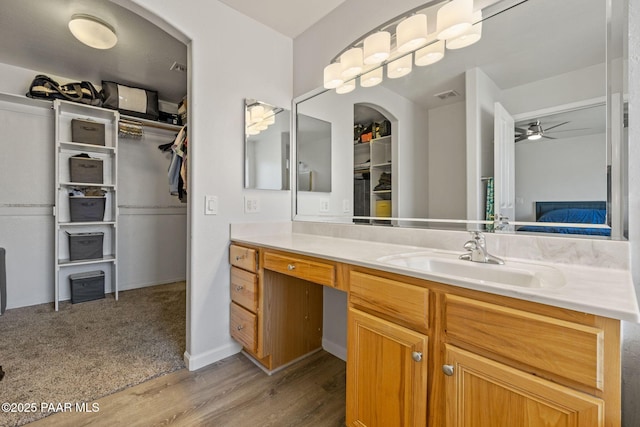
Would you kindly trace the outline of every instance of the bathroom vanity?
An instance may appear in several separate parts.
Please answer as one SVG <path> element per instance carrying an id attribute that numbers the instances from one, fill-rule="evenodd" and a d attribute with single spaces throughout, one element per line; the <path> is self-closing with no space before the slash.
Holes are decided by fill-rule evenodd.
<path id="1" fill-rule="evenodd" d="M 432 271 L 414 260 L 421 258 L 455 265 L 482 269 L 488 266 L 458 260 L 455 254 L 415 247 L 293 233 L 233 240 L 230 248 L 231 276 L 231 335 L 244 346 L 244 351 L 268 371 L 276 370 L 322 347 L 322 286 L 335 288 L 348 293 L 347 358 L 347 426 L 499 426 L 620 426 L 620 319 L 638 321 L 638 310 L 628 272 L 612 269 L 591 269 L 586 267 L 530 265 L 532 270 L 543 267 L 560 274 L 539 276 L 540 281 L 521 281 L 514 285 L 501 282 L 502 277 L 517 279 L 528 275 L 525 264 L 507 259 L 505 266 L 490 266 L 489 279 L 458 277 L 445 270 Z M 404 265 L 396 260 L 410 259 L 415 261 Z M 500 268 L 512 268 L 503 277 Z"/>

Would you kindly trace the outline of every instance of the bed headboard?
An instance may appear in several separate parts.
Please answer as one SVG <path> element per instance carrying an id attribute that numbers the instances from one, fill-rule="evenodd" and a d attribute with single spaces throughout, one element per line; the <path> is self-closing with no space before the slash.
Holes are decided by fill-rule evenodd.
<path id="1" fill-rule="evenodd" d="M 561 209 L 589 209 L 606 210 L 606 201 L 548 201 L 546 202 L 535 202 L 536 220 L 537 222 L 541 216 L 550 211 Z"/>

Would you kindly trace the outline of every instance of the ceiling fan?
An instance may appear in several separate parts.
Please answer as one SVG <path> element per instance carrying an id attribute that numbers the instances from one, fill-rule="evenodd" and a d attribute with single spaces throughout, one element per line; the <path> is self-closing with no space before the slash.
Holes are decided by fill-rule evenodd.
<path id="1" fill-rule="evenodd" d="M 553 129 L 566 124 L 570 121 L 566 121 L 556 125 L 543 129 L 540 120 L 536 120 L 535 122 L 531 122 L 526 129 L 515 127 L 516 135 L 515 142 L 519 142 L 525 140 L 532 140 L 530 141 L 538 140 L 542 138 L 553 139 L 557 139 L 551 136 L 545 135 L 545 133 Z"/>

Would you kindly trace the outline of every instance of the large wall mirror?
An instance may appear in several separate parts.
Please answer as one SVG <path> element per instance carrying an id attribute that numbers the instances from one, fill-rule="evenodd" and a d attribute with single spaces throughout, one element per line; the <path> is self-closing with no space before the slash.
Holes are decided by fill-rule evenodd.
<path id="1" fill-rule="evenodd" d="M 341 95 L 334 90 L 321 89 L 295 100 L 295 119 L 305 115 L 331 124 L 331 191 L 319 197 L 301 192 L 295 194 L 296 220 L 306 220 L 442 228 L 467 228 L 471 222 L 489 230 L 622 239 L 626 237 L 627 151 L 626 110 L 626 0 L 526 0 L 476 1 L 483 13 L 474 26 L 482 31 L 480 41 L 461 49 L 446 49 L 444 58 L 428 66 L 414 66 L 411 73 L 399 78 L 388 78 L 388 64 L 383 64 L 383 83 L 364 88 L 358 76 L 355 90 Z M 426 4 L 420 12 L 426 14 L 432 29 L 441 0 Z"/>
<path id="2" fill-rule="evenodd" d="M 290 111 L 253 99 L 245 99 L 245 146 L 244 169 L 245 173 L 244 188 L 249 189 L 284 190 L 290 190 Z"/>

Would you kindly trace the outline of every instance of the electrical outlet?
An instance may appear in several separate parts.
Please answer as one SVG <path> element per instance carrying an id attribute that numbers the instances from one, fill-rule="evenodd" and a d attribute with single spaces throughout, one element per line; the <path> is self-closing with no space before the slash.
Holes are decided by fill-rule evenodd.
<path id="1" fill-rule="evenodd" d="M 205 215 L 217 215 L 218 211 L 218 200 L 217 196 L 205 195 Z"/>
<path id="2" fill-rule="evenodd" d="M 244 212 L 247 213 L 256 213 L 260 212 L 260 208 L 259 199 L 256 197 L 251 197 L 245 196 L 244 201 Z"/>
<path id="3" fill-rule="evenodd" d="M 330 203 L 329 199 L 321 199 L 320 202 L 320 212 L 329 212 L 330 208 Z"/>

